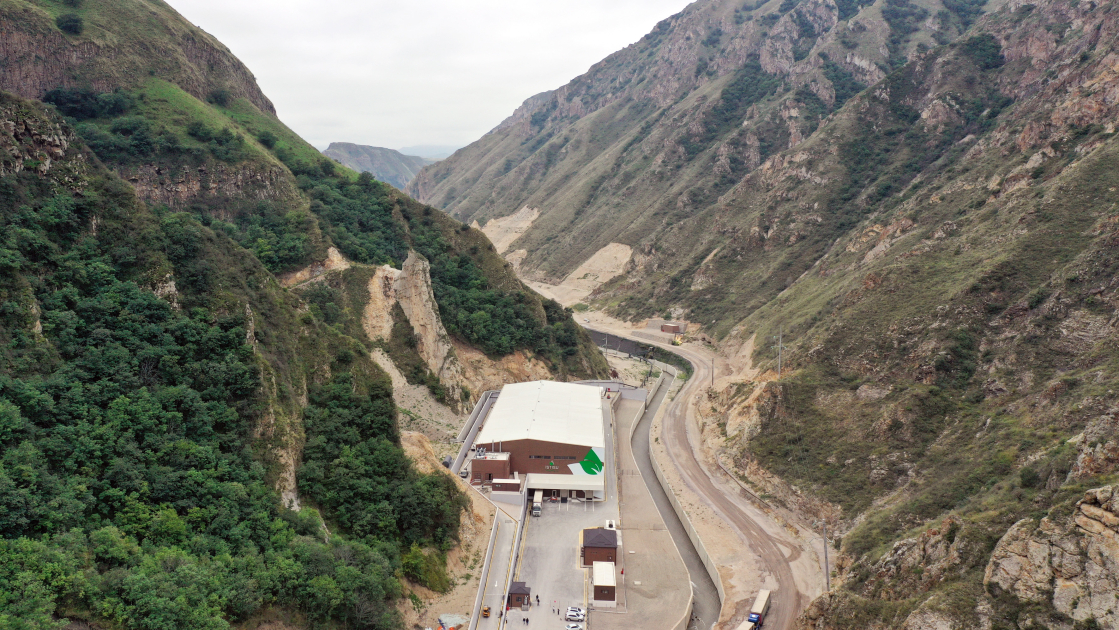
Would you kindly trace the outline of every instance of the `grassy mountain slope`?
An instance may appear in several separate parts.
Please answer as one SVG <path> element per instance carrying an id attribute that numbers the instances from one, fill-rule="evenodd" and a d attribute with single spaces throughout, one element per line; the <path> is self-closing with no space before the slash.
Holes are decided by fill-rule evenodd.
<path id="1" fill-rule="evenodd" d="M 840 77 L 828 64 L 847 58 L 817 42 L 809 57 L 793 64 L 792 71 L 768 65 L 765 43 L 753 62 L 746 52 L 734 71 L 706 83 L 678 56 L 658 85 L 662 92 L 686 85 L 680 101 L 659 102 L 638 86 L 645 66 L 622 64 L 650 54 L 650 60 L 669 55 L 651 41 L 677 41 L 675 52 L 699 50 L 713 31 L 703 12 L 731 6 L 704 2 L 600 65 L 572 85 L 534 99 L 514 118 L 459 155 L 424 171 L 410 189 L 465 218 L 499 216 L 524 206 L 540 207 L 541 216 L 513 247 L 531 251 L 524 263 L 532 274 L 559 278 L 605 242 L 622 242 L 635 248 L 627 273 L 604 285 L 590 299 L 614 312 L 635 319 L 669 311 L 703 325 L 734 356 L 756 335 L 754 360 L 764 369 L 777 367 L 772 338 L 784 331 L 786 372 L 711 392 L 711 405 L 702 411 L 707 437 L 758 491 L 819 518 L 840 534 L 839 587 L 808 609 L 802 628 L 1026 628 L 1116 627 L 1113 606 L 1103 605 L 1118 573 L 1113 562 L 1095 575 L 1074 534 L 1061 539 L 1068 570 L 1056 570 L 1035 594 L 1003 591 L 988 574 L 996 545 L 1013 525 L 1044 531 L 1080 513 L 1084 490 L 1115 481 L 1119 466 L 1117 284 L 1119 13 L 1113 4 L 1066 2 L 1013 3 L 980 16 L 965 31 L 933 31 L 924 20 L 910 42 L 925 36 L 956 40 L 918 53 L 877 78 L 841 66 L 870 88 L 830 102 L 819 80 L 797 88 L 796 63 Z M 886 25 L 897 21 L 888 4 L 863 7 L 859 17 L 838 21 L 823 38 L 841 47 L 847 33 L 898 41 L 868 20 L 877 11 Z M 571 90 L 591 84 L 603 95 L 600 107 L 573 114 L 564 107 Z M 588 244 L 565 259 L 561 248 Z"/>
<path id="2" fill-rule="evenodd" d="M 560 279 L 609 242 L 620 242 L 639 250 L 657 241 L 667 228 L 713 205 L 722 194 L 771 156 L 801 141 L 847 99 L 935 41 L 953 39 L 970 19 L 969 3 L 954 3 L 951 11 L 936 3 L 880 0 L 875 3 L 816 0 L 746 3 L 712 0 L 695 3 L 660 25 L 640 41 L 612 55 L 561 89 L 534 97 L 495 130 L 447 160 L 426 168 L 408 187 L 409 193 L 466 221 L 503 217 L 525 206 L 541 209 L 541 218 L 511 247 L 528 251 L 521 268 L 543 279 Z"/>
<path id="3" fill-rule="evenodd" d="M 423 158 L 403 154 L 396 150 L 342 142 L 334 142 L 322 153 L 357 172 L 369 172 L 377 179 L 403 190 L 408 183 L 427 163 Z"/>

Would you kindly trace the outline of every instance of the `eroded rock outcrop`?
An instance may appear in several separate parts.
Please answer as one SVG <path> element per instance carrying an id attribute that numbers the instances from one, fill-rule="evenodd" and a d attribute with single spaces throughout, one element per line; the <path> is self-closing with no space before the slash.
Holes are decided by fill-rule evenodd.
<path id="1" fill-rule="evenodd" d="M 455 409 L 460 405 L 461 395 L 462 369 L 455 355 L 451 340 L 441 321 L 432 288 L 429 262 L 411 251 L 402 268 L 401 272 L 394 282 L 395 301 L 399 303 L 411 324 L 417 340 L 417 351 L 432 373 L 436 375 L 447 389 L 447 399 L 450 406 Z"/>
<path id="2" fill-rule="evenodd" d="M 1038 523 L 1031 519 L 1023 519 L 1010 528 L 997 545 L 985 572 L 984 585 L 991 594 L 1008 593 L 1022 601 L 1052 605 L 1055 610 L 1077 621 L 1093 619 L 1102 629 L 1119 627 L 1116 595 L 1119 591 L 1119 492 L 1113 485 L 1087 491 L 1071 516 L 1064 519 L 1044 518 Z"/>
<path id="3" fill-rule="evenodd" d="M 244 162 L 234 165 L 218 163 L 192 168 L 170 169 L 152 164 L 121 168 L 120 175 L 131 183 L 138 196 L 146 201 L 178 208 L 202 196 L 248 200 L 296 203 L 298 192 L 293 185 L 290 177 L 281 166 L 274 164 L 269 165 L 256 162 Z M 230 216 L 224 216 L 220 207 L 211 213 L 218 218 L 229 220 Z"/>
<path id="4" fill-rule="evenodd" d="M 400 271 L 388 266 L 378 267 L 370 279 L 368 286 L 369 297 L 363 312 L 362 325 L 370 340 L 389 339 L 393 325 L 392 311 L 395 305 L 400 305 L 412 327 L 417 343 L 416 350 L 432 374 L 436 375 L 447 390 L 447 404 L 458 412 L 462 404 L 463 371 L 451 339 L 442 323 L 432 288 L 429 263 L 414 252 L 410 252 Z"/>
<path id="5" fill-rule="evenodd" d="M 462 383 L 471 394 L 472 401 L 481 393 L 488 390 L 499 390 L 505 383 L 539 380 L 553 380 L 555 376 L 544 362 L 529 356 L 523 351 L 519 350 L 497 360 L 493 360 L 477 349 L 456 341 L 453 346 L 462 368 Z"/>
<path id="6" fill-rule="evenodd" d="M 282 286 L 289 287 L 321 277 L 331 271 L 341 271 L 349 268 L 350 264 L 335 247 L 330 247 L 324 260 L 315 262 L 305 268 L 296 271 L 281 275 L 277 278 Z"/>

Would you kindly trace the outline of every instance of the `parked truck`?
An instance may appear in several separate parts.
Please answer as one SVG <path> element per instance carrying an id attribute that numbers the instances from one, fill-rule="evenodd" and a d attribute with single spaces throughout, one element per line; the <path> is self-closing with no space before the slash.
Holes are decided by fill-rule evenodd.
<path id="1" fill-rule="evenodd" d="M 536 517 L 541 516 L 543 496 L 543 490 L 536 490 L 534 494 L 532 510 L 532 515 Z"/>
<path id="2" fill-rule="evenodd" d="M 762 627 L 770 606 L 770 599 L 771 591 L 767 590 L 760 590 L 748 616 L 747 621 L 741 626 L 741 630 L 755 630 Z"/>

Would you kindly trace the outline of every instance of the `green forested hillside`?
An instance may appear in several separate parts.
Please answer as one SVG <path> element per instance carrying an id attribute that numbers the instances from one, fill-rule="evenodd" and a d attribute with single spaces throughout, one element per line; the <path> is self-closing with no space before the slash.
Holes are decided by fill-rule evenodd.
<path id="1" fill-rule="evenodd" d="M 550 364 L 557 375 L 601 374 L 601 360 L 566 311 L 525 289 L 481 234 L 323 157 L 278 120 L 248 71 L 227 50 L 162 3 L 35 0 L 0 1 L 0 392 L 0 628 L 48 628 L 76 619 L 112 628 L 222 628 L 278 616 L 299 627 L 399 628 L 396 610 L 407 580 L 439 590 L 447 588 L 444 553 L 456 543 L 464 498 L 446 475 L 419 475 L 401 450 L 390 380 L 368 357 L 375 344 L 361 326 L 362 309 L 329 293 L 285 289 L 279 280 L 322 264 L 332 246 L 356 268 L 401 264 L 412 249 L 430 261 L 437 308 L 450 334 L 497 357 L 522 349 Z"/>
<path id="2" fill-rule="evenodd" d="M 139 202 L 127 184 L 105 169 L 68 129 L 56 127 L 70 146 L 44 172 L 27 161 L 5 160 L 0 181 L 0 207 L 3 367 L 0 379 L 0 533 L 0 626 L 37 628 L 51 626 L 51 612 L 139 628 L 221 628 L 271 605 L 289 606 L 315 619 L 344 621 L 357 627 L 396 627 L 393 600 L 399 596 L 400 555 L 414 544 L 442 549 L 455 538 L 462 498 L 446 477 L 415 474 L 399 446 L 388 377 L 362 356 L 360 344 L 317 322 L 298 320 L 295 300 L 282 294 L 262 264 L 221 231 L 205 227 L 191 214 L 152 209 Z M 262 388 L 262 343 L 299 353 L 307 365 L 322 362 L 334 376 L 312 387 L 304 470 L 338 469 L 338 447 L 358 454 L 343 476 L 363 489 L 355 496 L 325 482 L 308 482 L 306 493 L 343 527 L 329 536 L 313 511 L 292 512 L 281 506 L 271 482 L 265 446 L 253 438 L 268 409 Z M 3 96 L 0 109 L 25 132 L 18 139 L 53 130 L 57 119 L 34 104 Z M 159 297 L 149 287 L 167 272 L 183 279 L 173 300 Z M 325 421 L 342 424 L 331 431 L 333 450 L 314 446 Z M 245 304 L 278 309 L 247 317 Z M 352 517 L 368 507 L 377 518 Z"/>

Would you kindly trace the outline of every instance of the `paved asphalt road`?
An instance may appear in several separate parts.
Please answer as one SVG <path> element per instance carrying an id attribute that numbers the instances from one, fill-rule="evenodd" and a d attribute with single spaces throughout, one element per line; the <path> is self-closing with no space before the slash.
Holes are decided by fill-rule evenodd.
<path id="1" fill-rule="evenodd" d="M 729 524 L 740 532 L 780 585 L 774 593 L 770 612 L 765 625 L 772 630 L 785 630 L 792 627 L 798 614 L 808 605 L 808 598 L 799 592 L 795 585 L 790 559 L 782 551 L 782 542 L 771 536 L 730 498 L 714 484 L 709 473 L 698 460 L 688 439 L 686 419 L 689 400 L 712 382 L 711 366 L 707 358 L 691 350 L 681 347 L 672 347 L 642 339 L 637 339 L 640 343 L 660 346 L 683 357 L 692 363 L 695 372 L 666 410 L 663 439 L 668 452 L 688 486 L 724 517 Z"/>

